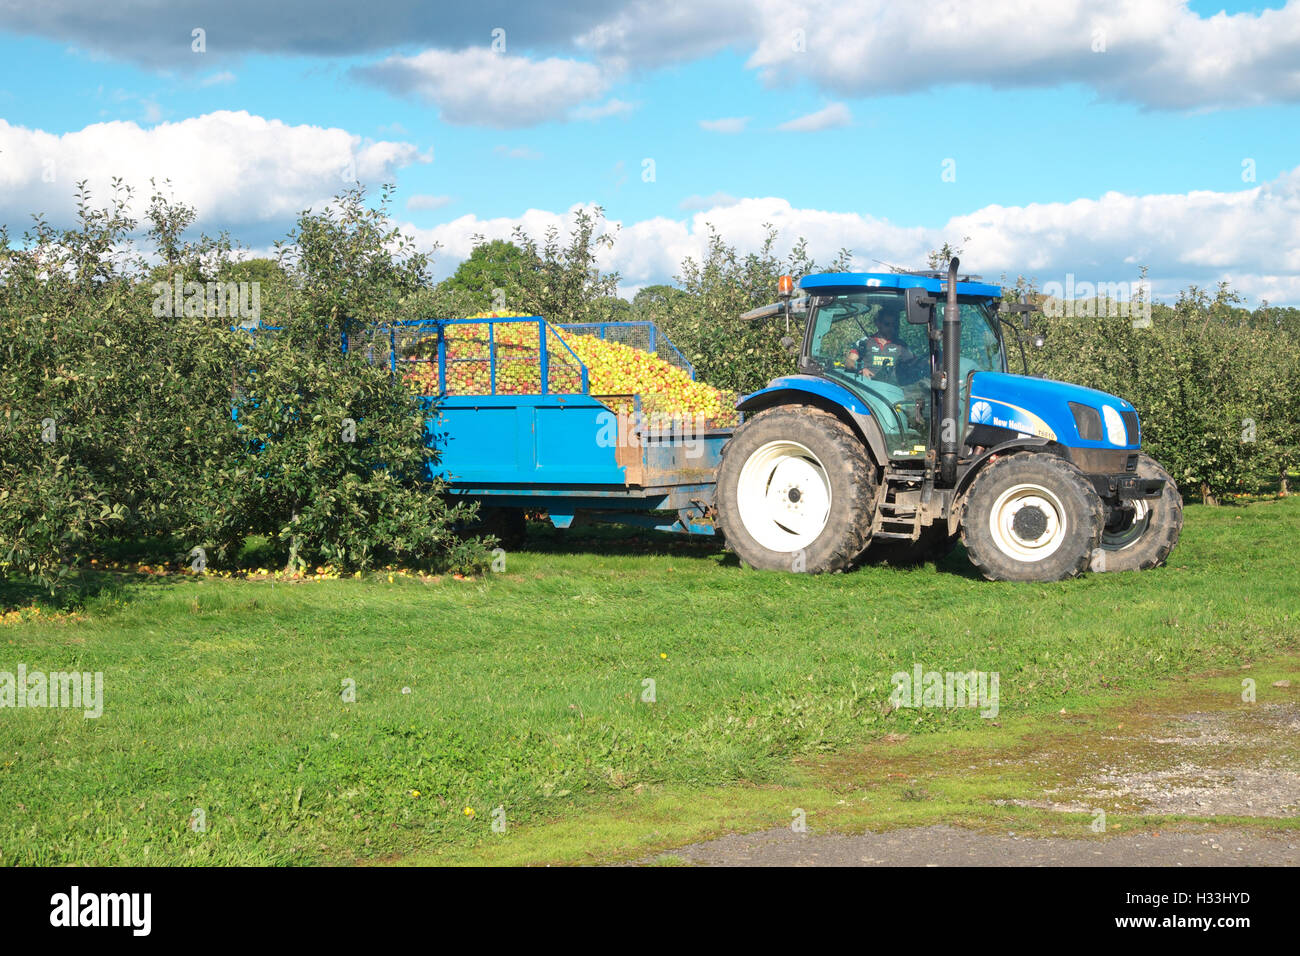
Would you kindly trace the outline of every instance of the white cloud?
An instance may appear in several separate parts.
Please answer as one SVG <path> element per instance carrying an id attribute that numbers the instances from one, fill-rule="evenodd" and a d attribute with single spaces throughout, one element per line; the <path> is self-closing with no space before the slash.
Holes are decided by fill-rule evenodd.
<path id="1" fill-rule="evenodd" d="M 1136 102 L 1148 107 L 1173 109 L 1239 106 L 1300 99 L 1300 0 L 1290 0 L 1284 9 L 1202 18 L 1178 0 L 1105 0 L 1044 4 L 1020 0 L 992 0 L 963 4 L 940 0 L 902 4 L 879 0 L 845 3 L 834 0 L 755 0 L 761 19 L 761 38 L 748 63 L 772 83 L 808 79 L 846 96 L 922 90 L 949 84 L 975 83 L 998 87 L 1052 87 L 1074 82 L 1086 84 L 1106 98 Z M 795 30 L 803 30 L 802 48 L 792 40 Z"/>
<path id="2" fill-rule="evenodd" d="M 492 52 L 489 48 L 471 48 L 456 52 L 429 49 L 413 56 L 392 55 L 374 65 L 354 68 L 355 75 L 398 94 L 411 95 L 438 107 L 443 120 L 456 124 L 511 128 L 535 125 L 550 120 L 563 119 L 570 109 L 603 94 L 610 82 L 604 70 L 593 63 L 571 59 L 553 58 L 538 60 Z"/>
<path id="3" fill-rule="evenodd" d="M 0 0 L 0 19 L 7 33 L 50 37 L 104 59 L 125 58 L 149 68 L 208 68 L 195 63 L 250 54 L 290 55 L 335 59 L 401 47 L 458 48 L 474 44 L 487 44 L 494 24 L 507 29 L 511 46 L 524 42 L 541 51 L 573 46 L 573 39 L 600 24 L 616 25 L 622 11 L 645 0 L 569 0 L 561 4 L 521 3 L 517 0 L 481 0 L 433 3 L 428 0 L 369 0 L 362 6 L 354 0 L 295 0 L 273 3 L 259 0 L 117 0 Z M 682 4 L 670 4 L 657 18 L 674 38 L 694 22 L 697 35 L 717 26 Z M 197 25 L 207 30 L 207 53 L 201 58 L 191 54 L 191 30 Z M 733 0 L 730 6 L 743 13 L 744 0 Z"/>
<path id="4" fill-rule="evenodd" d="M 726 196 L 719 205 L 700 211 L 683 220 L 660 216 L 629 223 L 611 220 L 606 225 L 617 232 L 612 249 L 602 249 L 599 256 L 603 269 L 620 271 L 624 290 L 673 279 L 687 256 L 700 260 L 707 252 L 711 223 L 728 242 L 744 253 L 760 248 L 765 234 L 764 223 L 772 223 L 781 232 L 782 253 L 801 235 L 807 237 L 815 256 L 828 263 L 842 246 L 887 251 L 897 262 L 919 261 L 932 246 L 930 232 L 920 228 L 901 228 L 868 216 L 796 208 L 784 199 L 767 197 L 736 200 Z M 440 244 L 436 259 L 439 274 L 448 273 L 473 250 L 473 236 L 509 239 L 517 223 L 536 238 L 553 226 L 567 234 L 580 210 L 592 211 L 591 204 L 576 204 L 564 213 L 529 208 L 521 217 L 482 219 L 470 214 L 428 229 L 406 227 L 424 249 Z"/>
<path id="5" fill-rule="evenodd" d="M 456 53 L 431 50 L 413 57 L 392 57 L 359 73 L 400 92 L 415 92 L 438 104 L 450 121 L 514 127 L 563 117 L 565 110 L 604 93 L 613 81 L 631 71 L 698 59 L 731 47 L 749 52 L 748 64 L 768 85 L 808 83 L 845 98 L 914 92 L 961 84 L 1003 88 L 1053 88 L 1077 83 L 1091 88 L 1102 97 L 1159 109 L 1205 109 L 1300 101 L 1300 0 L 1289 0 L 1282 10 L 1201 17 L 1182 0 L 1094 0 L 1041 6 L 1028 0 L 983 0 L 975 4 L 925 0 L 904 4 L 891 0 L 703 0 L 686 6 L 629 0 L 592 13 L 596 24 L 574 38 L 572 46 L 595 60 L 504 58 L 481 48 Z M 740 132 L 743 119 L 702 120 L 701 128 L 717 132 Z M 535 95 L 542 87 L 553 90 L 549 107 Z M 845 122 L 840 109 L 825 122 Z"/>
<path id="6" fill-rule="evenodd" d="M 445 195 L 415 194 L 409 197 L 406 202 L 406 207 L 410 210 L 414 211 L 439 209 L 453 202 L 453 197 Z"/>
<path id="7" fill-rule="evenodd" d="M 849 125 L 852 120 L 852 114 L 848 107 L 841 103 L 833 103 L 822 109 L 789 121 L 778 126 L 778 130 L 790 132 L 808 132 L 839 128 Z"/>
<path id="8" fill-rule="evenodd" d="M 1132 282 L 1145 264 L 1156 295 L 1171 296 L 1191 282 L 1207 285 L 1226 277 L 1239 292 L 1279 304 L 1300 304 L 1300 172 L 1300 167 L 1272 182 L 1243 191 L 1131 196 L 1111 192 L 1099 198 L 1013 207 L 992 205 L 953 218 L 939 228 L 901 225 L 867 215 L 795 207 L 785 199 L 718 197 L 718 203 L 683 220 L 657 217 L 630 223 L 609 223 L 620 229 L 613 249 L 600 253 L 603 267 L 621 272 L 625 290 L 673 279 L 686 255 L 699 259 L 707 252 L 711 225 L 743 254 L 761 247 L 767 222 L 778 228 L 782 255 L 802 235 L 815 259 L 828 264 L 842 247 L 854 251 L 854 268 L 880 272 L 882 262 L 908 267 L 924 267 L 927 253 L 947 240 L 964 245 L 963 267 L 994 282 L 1024 274 L 1041 282 L 1064 281 L 1068 272 L 1088 282 Z M 426 247 L 436 241 L 445 247 L 438 254 L 439 270 L 449 270 L 470 253 L 474 234 L 508 239 L 517 221 L 536 237 L 552 226 L 569 229 L 580 205 L 562 213 L 531 209 L 518 219 L 465 216 L 427 230 L 412 229 Z"/>
<path id="9" fill-rule="evenodd" d="M 200 81 L 200 86 L 207 87 L 234 83 L 237 78 L 233 72 L 227 71 L 220 71 L 203 77 Z"/>
<path id="10" fill-rule="evenodd" d="M 1133 195 L 1111 192 L 1098 197 L 1018 206 L 991 205 L 955 216 L 936 228 L 902 224 L 860 213 L 801 208 L 777 197 L 690 196 L 682 202 L 686 218 L 661 216 L 623 224 L 613 250 L 602 254 L 606 268 L 619 269 L 628 287 L 670 280 L 686 255 L 701 257 L 707 250 L 710 224 L 744 253 L 761 246 L 766 222 L 778 227 L 784 248 L 802 235 L 816 258 L 827 263 L 842 246 L 854 250 L 859 268 L 878 268 L 873 260 L 918 267 L 943 241 L 964 242 L 963 266 L 996 281 L 1002 273 L 1062 282 L 1067 272 L 1092 283 L 1130 281 L 1147 265 L 1157 294 L 1169 294 L 1193 281 L 1203 285 L 1228 277 L 1240 291 L 1281 303 L 1300 303 L 1300 171 L 1300 167 L 1269 182 L 1236 191 Z M 223 111 L 149 128 L 122 121 L 96 124 L 61 136 L 0 121 L 0 221 L 20 233 L 37 211 L 59 225 L 71 221 L 75 181 L 88 178 L 96 200 L 107 200 L 110 176 L 120 176 L 137 188 L 136 215 L 142 210 L 150 178 L 171 180 L 175 197 L 196 206 L 204 230 L 229 228 L 236 237 L 258 245 L 271 231 L 280 236 L 303 208 L 321 205 L 356 178 L 372 183 L 392 180 L 397 169 L 430 159 L 409 142 L 367 141 L 343 129 L 290 125 L 241 112 Z M 475 233 L 507 239 L 517 221 L 538 237 L 552 224 L 567 231 L 579 206 L 561 213 L 532 209 L 520 217 L 483 220 L 469 214 L 426 230 L 412 230 L 425 244 L 440 241 L 439 269 L 468 255 Z M 409 209 L 440 209 L 448 197 L 421 195 L 410 199 Z M 502 155 L 534 156 L 526 147 L 500 147 Z"/>
<path id="11" fill-rule="evenodd" d="M 98 123 L 61 136 L 0 121 L 0 222 L 21 228 L 33 212 L 42 212 L 54 223 L 68 223 L 73 215 L 75 182 L 86 178 L 99 202 L 108 199 L 110 178 L 119 176 L 136 189 L 135 215 L 143 210 L 151 179 L 170 180 L 175 198 L 197 207 L 200 228 L 231 227 L 253 223 L 290 223 L 303 208 L 324 202 L 357 179 L 371 183 L 389 180 L 396 169 L 429 159 L 410 143 L 365 140 L 342 129 L 288 124 L 243 112 L 220 111 L 148 128 L 129 122 Z"/>
<path id="12" fill-rule="evenodd" d="M 699 126 L 707 131 L 725 134 L 737 134 L 743 132 L 748 123 L 750 117 L 740 117 L 721 118 L 713 120 L 699 120 Z"/>
<path id="13" fill-rule="evenodd" d="M 1201 17 L 1183 0 L 1079 0 L 1045 5 L 1026 0 L 987 0 L 965 4 L 942 0 L 701 0 L 688 5 L 626 0 L 588 13 L 593 25 L 573 37 L 572 46 L 553 42 L 552 49 L 577 49 L 594 58 L 607 76 L 698 59 L 730 47 L 748 52 L 748 65 L 771 85 L 810 81 L 823 90 L 845 97 L 914 92 L 958 84 L 975 84 L 998 88 L 1053 88 L 1076 83 L 1092 88 L 1102 97 L 1158 109 L 1224 108 L 1300 100 L 1300 0 L 1289 0 L 1282 9 Z"/>
<path id="14" fill-rule="evenodd" d="M 598 120 L 612 116 L 625 115 L 634 111 L 640 105 L 615 98 L 612 98 L 605 103 L 594 106 L 579 106 L 572 111 L 571 118 L 584 121 Z"/>
<path id="15" fill-rule="evenodd" d="M 755 0 L 694 0 L 690 3 L 664 3 L 651 0 L 629 0 L 611 5 L 608 11 L 576 39 L 576 45 L 608 62 L 638 66 L 656 66 L 687 61 L 709 55 L 725 47 L 745 44 L 758 34 L 760 10 Z"/>
<path id="16" fill-rule="evenodd" d="M 499 155 L 514 159 L 529 160 L 540 160 L 543 156 L 543 154 L 528 147 L 521 146 L 517 147 L 508 147 L 501 145 L 494 147 L 494 152 Z"/>
<path id="17" fill-rule="evenodd" d="M 143 94 L 119 88 L 106 89 L 101 85 L 95 90 L 94 99 L 108 105 L 98 111 L 98 116 L 106 118 L 133 118 L 148 124 L 157 124 L 162 118 L 162 110 L 156 99 L 156 94 Z M 134 116 L 127 116 L 132 111 L 125 109 L 128 105 L 138 107 L 138 113 Z"/>
<path id="18" fill-rule="evenodd" d="M 1132 279 L 1141 265 L 1149 266 L 1154 285 L 1169 292 L 1190 281 L 1204 283 L 1230 276 L 1243 291 L 1263 295 L 1268 288 L 1294 288 L 1300 267 L 1300 174 L 1300 167 L 1269 183 L 1242 191 L 1132 196 L 1113 192 L 1096 199 L 1015 207 L 991 206 L 950 220 L 944 231 L 949 237 L 972 237 L 967 246 L 971 266 L 993 272 L 1022 273 L 1061 280 L 1068 271 L 1091 281 Z"/>
<path id="19" fill-rule="evenodd" d="M 431 4 L 426 0 L 370 0 L 359 17 L 353 0 L 322 0 L 304 11 L 302 4 L 268 4 L 261 0 L 168 0 L 120 0 L 112 5 L 84 0 L 0 0 L 0 18 L 12 34 L 50 37 L 74 47 L 156 67 L 207 70 L 210 59 L 256 53 L 337 58 L 403 47 L 437 49 L 417 56 L 391 58 L 371 68 L 381 82 L 426 88 L 454 122 L 512 125 L 528 119 L 531 88 L 483 76 L 465 53 L 446 52 L 489 43 L 489 24 L 504 24 L 512 46 L 523 41 L 539 53 L 590 58 L 614 74 L 695 60 L 730 48 L 753 54 L 749 64 L 772 82 L 810 81 L 839 96 L 865 96 L 959 84 L 1046 88 L 1081 82 L 1107 97 L 1157 108 L 1203 108 L 1300 101 L 1300 0 L 1289 0 L 1282 9 L 1201 17 L 1183 0 L 1069 0 L 1048 5 L 1025 0 L 911 0 L 697 0 L 667 4 L 650 0 L 574 0 L 561 4 L 523 4 L 510 0 Z M 568 59 L 559 59 L 560 93 L 588 83 Z M 189 33 L 195 24 L 203 24 L 213 41 L 201 59 L 191 55 Z M 477 91 L 463 97 L 455 87 L 459 67 L 464 67 L 472 89 L 499 94 L 476 109 Z M 567 98 L 544 118 L 562 118 L 570 108 L 604 94 L 604 88 Z M 540 76 L 538 71 L 511 66 L 519 75 Z"/>

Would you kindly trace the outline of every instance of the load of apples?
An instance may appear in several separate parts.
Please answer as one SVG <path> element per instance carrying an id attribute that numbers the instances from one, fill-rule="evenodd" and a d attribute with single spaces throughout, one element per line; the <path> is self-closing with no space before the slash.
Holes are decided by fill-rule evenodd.
<path id="1" fill-rule="evenodd" d="M 590 335 L 561 332 L 547 324 L 548 391 L 556 393 L 582 392 L 581 369 L 574 356 L 588 369 L 588 391 L 593 396 L 613 398 L 605 403 L 621 414 L 631 414 L 631 396 L 640 395 L 642 411 L 653 416 L 700 419 L 723 427 L 736 424 L 735 396 L 692 379 L 687 372 L 646 351 Z M 479 395 L 492 393 L 492 352 L 495 348 L 496 394 L 509 395 L 540 394 L 541 373 L 539 327 L 534 321 L 450 324 L 445 326 L 447 395 Z M 413 361 L 404 378 L 409 387 L 423 395 L 437 394 L 436 340 L 419 343 L 413 357 L 432 361 Z M 497 311 L 474 314 L 470 319 L 521 319 L 521 315 Z"/>
<path id="2" fill-rule="evenodd" d="M 537 321 L 517 322 L 500 321 L 449 324 L 443 329 L 446 348 L 446 394 L 451 395 L 483 395 L 492 393 L 493 367 L 495 363 L 496 394 L 505 395 L 539 394 L 541 378 L 539 330 Z M 581 391 L 581 370 L 560 343 L 554 330 L 547 326 L 550 391 L 563 392 Z M 410 367 L 404 377 L 409 386 L 421 394 L 438 394 L 436 339 L 428 338 L 416 344 Z M 513 318 L 503 313 L 479 313 L 468 318 Z"/>

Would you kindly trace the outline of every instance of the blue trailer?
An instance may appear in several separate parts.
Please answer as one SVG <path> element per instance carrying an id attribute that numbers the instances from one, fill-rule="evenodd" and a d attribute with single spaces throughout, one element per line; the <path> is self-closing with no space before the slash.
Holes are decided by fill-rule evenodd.
<path id="1" fill-rule="evenodd" d="M 732 429 L 688 420 L 661 420 L 645 413 L 639 395 L 601 396 L 591 394 L 588 371 L 570 347 L 564 336 L 589 335 L 641 348 L 694 375 L 694 368 L 652 322 L 609 322 L 549 326 L 541 316 L 486 319 L 433 319 L 394 323 L 344 347 L 366 349 L 368 360 L 388 363 L 395 374 L 409 378 L 425 364 L 431 411 L 427 439 L 440 455 L 428 475 L 443 480 L 452 496 L 476 500 L 487 513 L 500 508 L 515 516 L 543 512 L 561 529 L 583 520 L 608 521 L 679 533 L 712 534 L 714 476 Z M 460 326 L 482 326 L 485 348 L 470 361 L 487 370 L 472 394 L 456 384 L 457 359 L 449 355 L 448 343 Z M 537 387 L 531 395 L 500 387 L 507 362 L 528 362 Z M 499 341 L 508 326 L 518 341 L 522 325 L 533 347 L 508 357 Z"/>
<path id="2" fill-rule="evenodd" d="M 961 540 L 974 567 L 990 580 L 1055 581 L 1092 571 L 1138 570 L 1163 564 L 1181 535 L 1182 502 L 1173 478 L 1142 450 L 1138 411 L 1125 399 L 1078 385 L 1044 380 L 1008 371 L 1008 343 L 1026 338 L 1005 314 L 1030 308 L 1002 303 L 1002 289 L 958 274 L 955 258 L 946 272 L 815 274 L 780 282 L 780 301 L 743 317 L 800 319 L 803 344 L 788 339 L 796 371 L 739 400 L 735 409 L 746 416 L 735 428 L 712 428 L 687 421 L 666 429 L 644 414 L 639 396 L 592 395 L 588 372 L 566 340 L 578 334 L 614 338 L 660 354 L 694 374 L 669 340 L 649 322 L 550 327 L 541 317 L 419 321 L 374 330 L 361 346 L 402 376 L 421 376 L 432 407 L 427 439 L 441 454 L 429 476 L 444 479 L 453 495 L 478 501 L 489 515 L 522 517 L 525 511 L 543 512 L 560 528 L 587 517 L 682 533 L 721 535 L 743 563 L 754 568 L 814 573 L 844 571 L 865 561 L 914 563 L 944 556 Z M 480 324 L 475 352 L 449 354 L 448 335 L 467 322 Z M 521 367 L 533 385 L 519 388 Z M 512 323 L 510 342 L 500 332 Z"/>

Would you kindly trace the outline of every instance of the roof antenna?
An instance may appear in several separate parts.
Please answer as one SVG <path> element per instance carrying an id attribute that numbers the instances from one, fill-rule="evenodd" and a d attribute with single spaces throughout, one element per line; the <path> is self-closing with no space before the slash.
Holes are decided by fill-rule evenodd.
<path id="1" fill-rule="evenodd" d="M 884 261 L 885 260 L 873 259 L 871 260 L 889 268 L 891 272 L 898 274 L 904 274 L 908 272 L 906 269 Z"/>

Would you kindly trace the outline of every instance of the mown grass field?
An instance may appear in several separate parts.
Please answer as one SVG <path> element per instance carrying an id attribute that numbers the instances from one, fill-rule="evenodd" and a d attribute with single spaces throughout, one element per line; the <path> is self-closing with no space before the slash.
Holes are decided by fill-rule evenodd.
<path id="1" fill-rule="evenodd" d="M 622 533 L 533 529 L 527 550 L 508 555 L 505 572 L 469 580 L 372 577 L 307 583 L 99 575 L 81 607 L 69 615 L 47 607 L 0 626 L 0 671 L 103 671 L 105 711 L 98 720 L 62 710 L 0 710 L 0 862 L 11 864 L 299 864 L 498 856 L 516 832 L 544 844 L 548 820 L 572 842 L 585 814 L 653 812 L 657 792 L 793 780 L 796 759 L 843 752 L 891 732 L 913 735 L 995 733 L 975 710 L 889 710 L 890 675 L 912 669 L 999 672 L 1002 721 L 1036 717 L 1183 674 L 1273 657 L 1300 648 L 1300 497 L 1223 508 L 1188 507 L 1183 541 L 1166 569 L 1047 585 L 987 583 L 972 576 L 960 551 L 937 569 L 866 568 L 853 574 L 812 578 L 749 572 L 708 544 Z M 13 585 L 0 592 L 3 607 L 29 603 L 31 593 Z M 505 808 L 506 834 L 490 828 L 497 807 Z M 642 702 L 646 679 L 654 680 L 655 703 Z M 345 681 L 355 682 L 355 703 L 340 696 Z M 190 826 L 195 809 L 204 811 L 203 832 Z"/>

